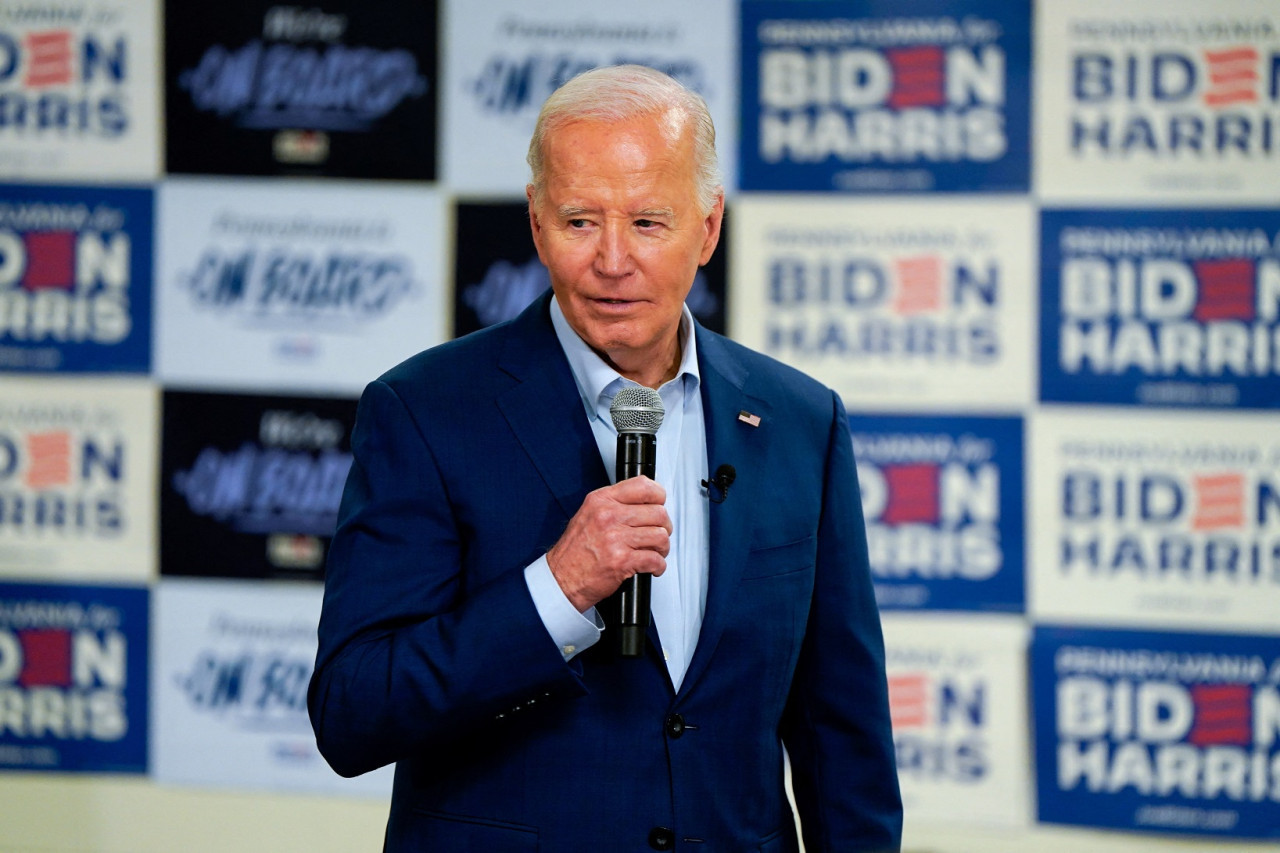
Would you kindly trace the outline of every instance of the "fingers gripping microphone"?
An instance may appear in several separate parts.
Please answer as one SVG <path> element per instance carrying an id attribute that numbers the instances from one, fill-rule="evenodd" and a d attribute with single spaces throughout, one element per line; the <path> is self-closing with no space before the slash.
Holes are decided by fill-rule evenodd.
<path id="1" fill-rule="evenodd" d="M 628 386 L 619 391 L 611 403 L 610 414 L 617 432 L 616 482 L 643 475 L 655 480 L 656 434 L 663 420 L 664 410 L 659 394 L 649 387 Z M 637 573 L 625 581 L 619 589 L 621 608 L 620 631 L 621 654 L 629 658 L 643 655 L 647 627 L 650 621 L 650 598 L 651 574 Z"/>

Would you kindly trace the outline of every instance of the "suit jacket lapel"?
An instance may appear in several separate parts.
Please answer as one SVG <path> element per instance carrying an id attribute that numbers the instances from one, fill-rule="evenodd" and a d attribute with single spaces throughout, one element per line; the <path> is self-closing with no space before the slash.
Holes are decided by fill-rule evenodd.
<path id="1" fill-rule="evenodd" d="M 711 503 L 709 538 L 710 559 L 706 609 L 695 651 L 681 686 L 681 695 L 693 688 L 704 673 L 732 613 L 741 573 L 751 542 L 751 517 L 758 510 L 763 484 L 756 480 L 749 460 L 760 456 L 768 435 L 769 403 L 746 393 L 747 371 L 717 337 L 703 333 L 699 327 L 698 342 L 703 407 L 707 434 L 708 465 L 712 473 L 721 464 L 733 465 L 737 471 L 731 497 L 719 503 Z M 761 416 L 760 426 L 753 426 L 739 419 L 741 411 Z"/>
<path id="2" fill-rule="evenodd" d="M 519 382 L 498 397 L 497 403 L 514 434 L 552 492 L 567 518 L 576 512 L 588 492 L 608 484 L 609 480 L 582 405 L 579 391 L 550 321 L 549 292 L 529 307 L 514 321 L 499 358 L 500 367 Z"/>

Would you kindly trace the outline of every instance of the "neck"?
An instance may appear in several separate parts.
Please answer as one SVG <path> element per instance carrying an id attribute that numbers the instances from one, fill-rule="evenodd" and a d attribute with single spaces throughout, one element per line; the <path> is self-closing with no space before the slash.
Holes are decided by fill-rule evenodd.
<path id="1" fill-rule="evenodd" d="M 683 349 L 679 333 L 677 333 L 666 355 L 630 360 L 625 364 L 616 360 L 608 353 L 596 351 L 600 357 L 623 377 L 639 384 L 656 390 L 677 375 L 682 359 Z"/>

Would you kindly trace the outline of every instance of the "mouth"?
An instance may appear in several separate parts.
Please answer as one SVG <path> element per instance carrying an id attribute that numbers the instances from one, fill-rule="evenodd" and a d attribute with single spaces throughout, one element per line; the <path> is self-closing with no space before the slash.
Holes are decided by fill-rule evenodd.
<path id="1" fill-rule="evenodd" d="M 591 300 L 596 306 L 606 310 L 617 308 L 626 308 L 641 304 L 641 300 L 632 300 L 613 298 L 595 298 Z"/>

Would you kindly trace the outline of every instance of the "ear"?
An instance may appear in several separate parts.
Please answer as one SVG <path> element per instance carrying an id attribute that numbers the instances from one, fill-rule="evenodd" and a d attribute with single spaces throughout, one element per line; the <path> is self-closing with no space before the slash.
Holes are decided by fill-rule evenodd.
<path id="1" fill-rule="evenodd" d="M 724 212 L 724 194 L 722 189 L 717 195 L 711 210 L 704 221 L 705 237 L 698 263 L 700 267 L 709 261 L 717 246 L 720 238 Z"/>
<path id="2" fill-rule="evenodd" d="M 543 253 L 542 240 L 543 232 L 535 202 L 535 193 L 533 185 L 526 185 L 526 195 L 528 206 L 528 214 L 532 239 L 540 259 L 545 266 L 546 262 Z"/>

